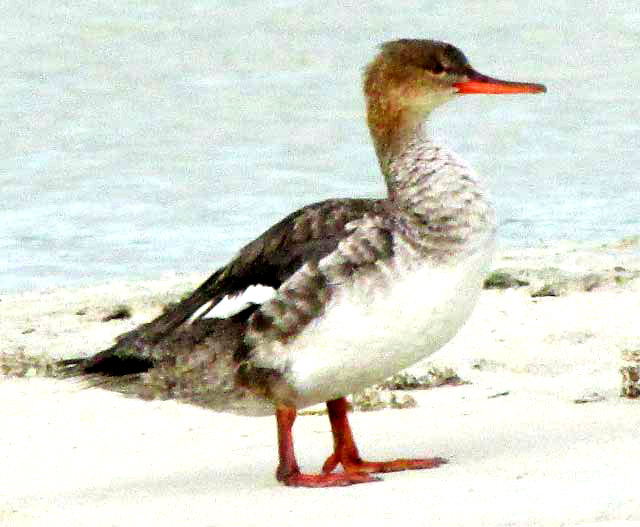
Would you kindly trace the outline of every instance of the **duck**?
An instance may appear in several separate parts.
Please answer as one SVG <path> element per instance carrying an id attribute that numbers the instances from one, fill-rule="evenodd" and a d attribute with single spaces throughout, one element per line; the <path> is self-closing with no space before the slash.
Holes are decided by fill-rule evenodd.
<path id="1" fill-rule="evenodd" d="M 447 462 L 441 457 L 368 461 L 361 458 L 348 419 L 348 395 L 381 381 L 434 353 L 452 338 L 470 316 L 491 265 L 497 220 L 483 179 L 455 153 L 431 139 L 425 123 L 433 110 L 450 100 L 466 94 L 535 94 L 547 91 L 540 83 L 502 81 L 476 72 L 460 49 L 446 42 L 424 39 L 399 39 L 384 43 L 364 71 L 363 82 L 367 123 L 387 193 L 385 197 L 329 199 L 303 207 L 281 220 L 248 244 L 191 293 L 160 316 L 118 337 L 112 346 L 91 356 L 67 359 L 58 363 L 66 376 L 79 377 L 94 386 L 145 399 L 172 399 L 218 411 L 254 416 L 276 415 L 279 460 L 275 478 L 284 485 L 298 487 L 334 487 L 378 481 L 376 473 L 435 468 Z M 294 449 L 293 426 L 300 409 L 325 403 L 333 436 L 333 450 L 318 473 L 301 472 Z"/>

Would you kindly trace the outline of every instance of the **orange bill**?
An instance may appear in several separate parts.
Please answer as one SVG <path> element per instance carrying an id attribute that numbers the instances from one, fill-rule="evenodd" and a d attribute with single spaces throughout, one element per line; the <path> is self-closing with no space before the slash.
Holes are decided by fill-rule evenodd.
<path id="1" fill-rule="evenodd" d="M 479 73 L 474 70 L 470 70 L 467 75 L 469 80 L 453 84 L 457 89 L 459 94 L 507 94 L 530 93 L 541 93 L 546 92 L 546 88 L 543 84 L 506 81 L 490 77 Z"/>

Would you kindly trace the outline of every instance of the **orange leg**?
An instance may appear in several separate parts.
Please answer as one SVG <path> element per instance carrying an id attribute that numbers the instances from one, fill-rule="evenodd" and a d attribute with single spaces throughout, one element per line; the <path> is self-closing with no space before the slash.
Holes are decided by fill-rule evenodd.
<path id="1" fill-rule="evenodd" d="M 361 459 L 351 431 L 347 416 L 347 403 L 345 397 L 327 402 L 327 406 L 334 440 L 334 452 L 325 462 L 322 469 L 324 474 L 330 474 L 341 463 L 346 474 L 354 474 L 371 473 L 434 468 L 448 461 L 439 457 L 420 459 L 400 459 L 384 462 L 368 462 Z"/>
<path id="2" fill-rule="evenodd" d="M 278 480 L 288 486 L 313 487 L 325 487 L 342 486 L 373 481 L 377 480 L 366 473 L 354 471 L 338 473 L 302 474 L 296 461 L 293 444 L 292 429 L 296 416 L 296 408 L 281 406 L 276 409 L 278 433 L 279 463 L 276 474 Z"/>

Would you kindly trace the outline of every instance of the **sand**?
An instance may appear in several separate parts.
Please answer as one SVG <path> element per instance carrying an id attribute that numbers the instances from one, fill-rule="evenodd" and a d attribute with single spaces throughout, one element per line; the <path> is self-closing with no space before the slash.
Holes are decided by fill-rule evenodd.
<path id="1" fill-rule="evenodd" d="M 115 336 L 146 320 L 202 280 L 203 276 L 172 276 L 145 283 L 116 282 L 77 290 L 63 289 L 2 296 L 0 300 L 3 367 L 12 374 L 0 378 L 0 525 L 95 526 L 152 525 L 156 526 L 351 525 L 507 526 L 640 526 L 640 400 L 620 397 L 622 351 L 640 349 L 640 253 L 636 239 L 606 246 L 563 245 L 501 252 L 495 263 L 530 285 L 484 291 L 470 321 L 449 345 L 410 371 L 418 375 L 432 367 L 454 369 L 467 384 L 408 392 L 418 402 L 416 408 L 353 413 L 350 418 L 363 456 L 371 459 L 439 455 L 451 462 L 434 470 L 386 474 L 379 483 L 332 489 L 296 489 L 280 486 L 274 477 L 277 454 L 275 420 L 219 414 L 171 401 L 141 401 L 37 374 L 40 369 L 11 365 L 11 358 L 25 354 L 60 358 L 90 353 L 109 345 Z M 294 428 L 298 458 L 304 470 L 317 471 L 331 448 L 329 425 L 325 415 L 301 415 Z M 102 321 L 120 305 L 128 306 L 132 318 Z"/>

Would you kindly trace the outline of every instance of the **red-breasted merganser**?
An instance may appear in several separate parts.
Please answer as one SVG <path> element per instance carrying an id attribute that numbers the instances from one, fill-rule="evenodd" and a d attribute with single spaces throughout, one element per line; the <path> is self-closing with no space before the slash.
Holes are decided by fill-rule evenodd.
<path id="1" fill-rule="evenodd" d="M 424 124 L 432 109 L 458 95 L 477 93 L 491 94 L 544 93 L 543 85 L 501 81 L 476 72 L 458 48 L 439 41 L 402 39 L 385 43 L 363 75 L 368 125 L 389 196 L 379 199 L 334 199 L 306 206 L 283 219 L 241 250 L 229 264 L 219 269 L 187 298 L 156 319 L 118 338 L 114 346 L 89 358 L 63 361 L 67 374 L 88 376 L 100 386 L 146 398 L 171 398 L 213 409 L 251 415 L 276 414 L 279 451 L 278 480 L 288 486 L 335 486 L 374 481 L 371 473 L 436 467 L 446 461 L 440 458 L 402 459 L 385 462 L 369 462 L 361 460 L 348 423 L 345 396 L 380 381 L 430 355 L 452 338 L 469 316 L 479 294 L 490 263 L 495 229 L 494 213 L 481 180 L 459 157 L 430 140 Z M 302 474 L 294 455 L 292 428 L 298 409 L 326 401 L 335 444 L 320 474 Z M 220 308 L 248 290 L 261 295 L 224 314 Z M 344 471 L 333 472 L 341 464 Z"/>

